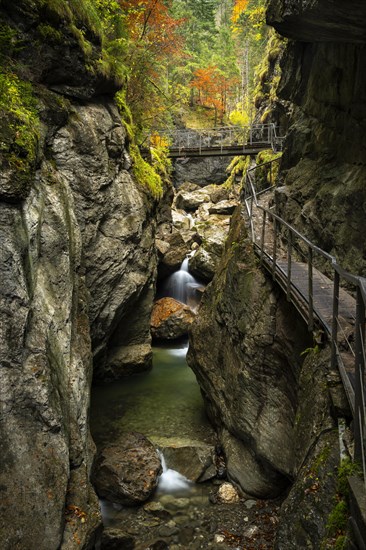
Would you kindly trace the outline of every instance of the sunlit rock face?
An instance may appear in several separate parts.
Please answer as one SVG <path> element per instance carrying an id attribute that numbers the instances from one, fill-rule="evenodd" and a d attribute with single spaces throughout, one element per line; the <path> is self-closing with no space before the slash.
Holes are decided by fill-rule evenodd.
<path id="1" fill-rule="evenodd" d="M 366 5 L 360 1 L 353 2 L 351 6 L 343 2 L 332 2 L 325 0 L 302 2 L 271 0 L 268 7 L 267 19 L 280 33 L 290 38 L 282 63 L 282 77 L 278 92 L 281 98 L 293 103 L 293 111 L 283 157 L 281 175 L 284 184 L 276 197 L 280 214 L 317 244 L 337 257 L 345 269 L 362 274 L 366 267 L 366 255 L 365 240 L 359 237 L 363 231 L 366 212 L 366 173 L 364 136 L 366 131 Z"/>

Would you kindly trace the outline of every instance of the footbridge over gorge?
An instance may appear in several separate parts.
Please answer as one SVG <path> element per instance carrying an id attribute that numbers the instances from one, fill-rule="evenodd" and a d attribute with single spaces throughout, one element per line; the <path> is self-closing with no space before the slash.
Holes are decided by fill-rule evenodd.
<path id="1" fill-rule="evenodd" d="M 338 369 L 347 397 L 353 419 L 354 451 L 354 460 L 363 466 L 363 480 L 357 477 L 350 478 L 351 500 L 351 525 L 359 548 L 365 548 L 366 534 L 366 469 L 365 376 L 366 354 L 365 321 L 366 299 L 366 278 L 347 272 L 342 268 L 334 257 L 314 244 L 277 214 L 274 197 L 276 186 L 273 176 L 276 172 L 271 166 L 280 159 L 276 159 L 270 162 L 255 166 L 247 171 L 243 193 L 244 213 L 255 252 L 263 269 L 265 269 L 286 295 L 288 300 L 295 306 L 312 332 L 322 331 L 331 346 L 331 369 Z"/>
<path id="2" fill-rule="evenodd" d="M 152 131 L 145 142 L 150 146 L 161 143 L 168 145 L 169 149 L 168 158 L 201 157 L 224 156 L 251 155 L 256 155 L 259 151 L 272 148 L 275 151 L 280 151 L 282 147 L 283 138 L 278 135 L 275 124 L 270 124 L 255 124 L 245 127 L 232 126 L 198 130 L 188 129 L 181 129 L 169 130 L 163 129 Z M 149 147 L 142 147 L 142 154 L 146 156 L 149 151 Z"/>

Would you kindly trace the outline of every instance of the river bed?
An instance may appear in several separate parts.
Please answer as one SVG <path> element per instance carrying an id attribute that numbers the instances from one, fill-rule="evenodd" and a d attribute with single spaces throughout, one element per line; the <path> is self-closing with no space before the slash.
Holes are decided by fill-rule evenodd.
<path id="1" fill-rule="evenodd" d="M 101 508 L 105 530 L 103 548 L 115 548 L 140 550 L 229 549 L 272 549 L 279 503 L 260 501 L 247 497 L 234 504 L 223 504 L 215 501 L 215 495 L 222 480 L 215 479 L 204 483 L 187 483 L 177 484 L 177 472 L 168 473 L 168 484 L 161 483 L 153 496 L 143 507 L 125 507 L 101 500 Z M 152 371 L 105 385 L 95 386 L 92 393 L 91 414 L 92 435 L 98 447 L 112 443 L 125 431 L 138 431 L 146 436 L 158 447 L 175 438 L 177 442 L 194 441 L 215 444 L 215 434 L 206 417 L 199 388 L 194 375 L 186 363 L 187 344 L 183 343 L 174 347 L 155 347 Z M 116 547 L 112 541 L 116 533 L 120 541 Z M 173 485 L 170 485 L 169 475 L 173 475 Z"/>

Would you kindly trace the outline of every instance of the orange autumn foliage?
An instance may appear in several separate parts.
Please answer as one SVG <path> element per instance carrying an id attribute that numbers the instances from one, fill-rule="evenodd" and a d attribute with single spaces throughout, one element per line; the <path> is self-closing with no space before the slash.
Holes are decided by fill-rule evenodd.
<path id="1" fill-rule="evenodd" d="M 144 42 L 144 46 L 152 50 L 157 57 L 163 57 L 167 55 L 179 52 L 182 46 L 182 40 L 178 32 L 177 32 L 184 19 L 175 19 L 170 15 L 169 10 L 170 2 L 165 2 L 162 0 L 119 0 L 120 5 L 126 14 L 126 21 L 129 32 L 130 38 L 134 43 Z"/>
<path id="2" fill-rule="evenodd" d="M 234 3 L 231 19 L 234 24 L 238 22 L 241 15 L 246 9 L 248 5 L 249 0 L 235 0 L 235 5 Z"/>
<path id="3" fill-rule="evenodd" d="M 202 105 L 215 109 L 221 116 L 225 113 L 228 97 L 234 93 L 238 83 L 238 78 L 229 78 L 223 75 L 216 66 L 209 66 L 209 67 L 198 69 L 195 71 L 193 80 L 191 81 L 190 86 L 197 89 L 199 94 L 198 102 Z"/>

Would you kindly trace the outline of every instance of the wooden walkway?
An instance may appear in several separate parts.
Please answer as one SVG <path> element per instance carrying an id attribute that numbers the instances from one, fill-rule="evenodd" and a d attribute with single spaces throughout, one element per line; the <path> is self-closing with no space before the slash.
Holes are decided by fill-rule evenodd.
<path id="1" fill-rule="evenodd" d="M 319 329 L 325 332 L 328 336 L 332 334 L 334 314 L 334 281 L 314 266 L 314 257 L 310 263 L 299 258 L 304 254 L 304 250 L 296 249 L 294 240 L 291 241 L 291 246 L 289 250 L 287 236 L 277 228 L 275 237 L 274 217 L 269 212 L 274 212 L 271 206 L 274 191 L 270 189 L 258 195 L 256 205 L 251 201 L 251 211 L 250 222 L 254 249 L 262 264 L 287 295 L 287 299 L 293 303 L 311 330 Z M 355 358 L 354 345 L 355 339 L 356 299 L 346 291 L 340 287 L 338 296 L 337 331 L 337 337 L 338 357 L 341 363 L 340 372 L 352 412 L 355 406 Z M 289 252 L 291 257 L 289 261 Z"/>

